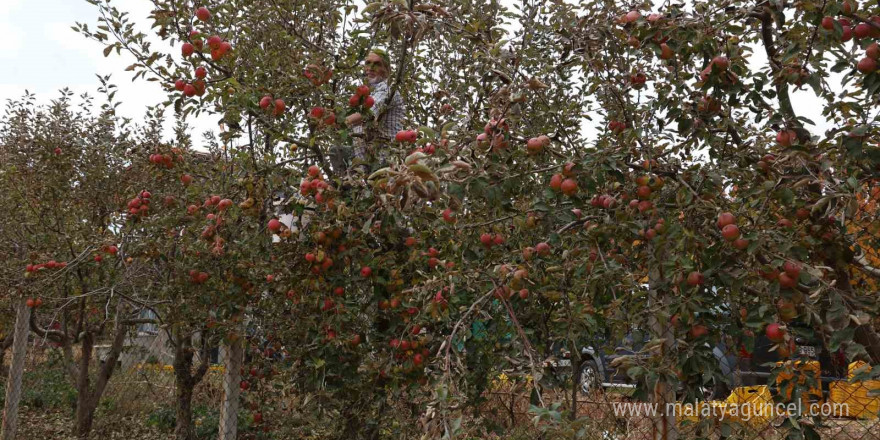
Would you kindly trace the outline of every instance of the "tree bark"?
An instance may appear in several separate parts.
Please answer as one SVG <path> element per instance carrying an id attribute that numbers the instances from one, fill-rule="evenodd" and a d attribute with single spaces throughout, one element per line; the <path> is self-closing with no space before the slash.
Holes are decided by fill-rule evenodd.
<path id="1" fill-rule="evenodd" d="M 114 327 L 115 333 L 108 356 L 103 365 L 99 369 L 94 388 L 91 387 L 91 378 L 89 374 L 89 366 L 92 357 L 96 335 L 89 328 L 84 332 L 81 344 L 82 351 L 76 384 L 77 392 L 77 400 L 75 433 L 79 439 L 87 439 L 91 433 L 96 409 L 114 371 L 125 342 L 128 327 L 131 322 L 123 320 L 124 303 L 120 302 L 117 306 L 115 323 Z"/>
<path id="2" fill-rule="evenodd" d="M 14 341 L 14 332 L 6 336 L 6 338 L 0 343 L 0 374 L 6 374 L 5 366 L 4 362 L 5 358 L 5 351 L 13 345 Z"/>
<path id="3" fill-rule="evenodd" d="M 80 362 L 76 384 L 77 391 L 76 410 L 76 415 L 74 433 L 79 439 L 87 439 L 91 430 L 93 418 L 93 411 L 91 411 L 89 365 L 92 355 L 92 351 L 94 343 L 93 336 L 90 331 L 85 331 L 81 344 L 81 355 Z"/>
<path id="4" fill-rule="evenodd" d="M 0 437 L 4 440 L 14 440 L 17 428 L 18 414 L 18 406 L 21 394 L 21 387 L 22 377 L 27 350 L 27 345 L 30 315 L 31 311 L 26 305 L 25 298 L 20 298 L 17 313 L 13 339 L 14 341 L 12 362 L 6 386 L 5 403 L 2 421 L 2 433 Z M 4 353 L 6 346 L 6 341 L 3 342 Z M 7 336 L 7 341 L 11 339 Z"/>
<path id="5" fill-rule="evenodd" d="M 189 381 L 182 383 L 178 381 L 176 390 L 177 398 L 176 420 L 175 429 L 175 438 L 178 440 L 191 440 L 193 437 L 192 422 L 192 403 L 193 387 L 189 385 Z"/>
<path id="6" fill-rule="evenodd" d="M 192 334 L 182 335 L 173 335 L 177 338 L 174 364 L 176 383 L 176 392 L 177 402 L 175 432 L 175 439 L 180 440 L 192 440 L 194 436 L 192 421 L 192 400 L 195 386 L 201 382 L 209 366 L 207 337 L 203 331 L 201 338 L 200 363 L 195 373 L 192 372 L 193 360 Z"/>

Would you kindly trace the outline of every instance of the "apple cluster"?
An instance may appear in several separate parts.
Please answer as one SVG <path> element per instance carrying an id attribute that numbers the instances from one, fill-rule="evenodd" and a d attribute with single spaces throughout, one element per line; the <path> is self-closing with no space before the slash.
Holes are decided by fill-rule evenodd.
<path id="1" fill-rule="evenodd" d="M 840 13 L 846 17 L 836 18 L 829 16 L 823 17 L 820 24 L 821 28 L 829 32 L 835 32 L 837 28 L 841 28 L 841 33 L 840 38 L 843 43 L 849 41 L 854 37 L 860 41 L 869 38 L 875 39 L 880 38 L 880 16 L 872 16 L 867 20 L 862 21 L 853 27 L 852 22 L 847 16 L 853 16 L 858 8 L 858 4 L 851 1 L 845 1 L 841 6 Z M 880 47 L 877 42 L 873 42 L 865 47 L 865 56 L 858 62 L 856 67 L 861 73 L 870 74 L 876 71 L 878 66 L 877 63 L 880 58 Z"/>
<path id="2" fill-rule="evenodd" d="M 509 125 L 505 119 L 491 119 L 484 127 L 484 132 L 480 134 L 476 137 L 476 142 L 479 147 L 486 147 L 491 145 L 492 151 L 496 152 L 507 148 L 509 144 L 508 139 Z"/>
<path id="3" fill-rule="evenodd" d="M 128 202 L 127 206 L 129 214 L 134 217 L 137 216 L 144 216 L 148 214 L 151 195 L 150 191 L 143 191 Z"/>
<path id="4" fill-rule="evenodd" d="M 329 202 L 328 192 L 331 188 L 329 184 L 324 180 L 319 167 L 315 165 L 311 165 L 308 170 L 308 177 L 305 178 L 300 185 L 300 194 L 304 196 L 314 195 L 314 198 L 317 203 Z"/>
<path id="5" fill-rule="evenodd" d="M 329 127 L 335 125 L 336 121 L 336 116 L 334 112 L 330 109 L 322 107 L 314 107 L 310 110 L 309 115 L 310 119 L 316 123 L 320 127 Z"/>
<path id="6" fill-rule="evenodd" d="M 549 137 L 545 135 L 542 135 L 528 139 L 526 145 L 527 149 L 527 153 L 531 155 L 535 155 L 539 154 L 543 152 L 545 148 L 549 146 L 551 141 Z"/>
<path id="7" fill-rule="evenodd" d="M 163 166 L 168 169 L 174 168 L 175 161 L 181 161 L 182 157 L 178 155 L 164 154 L 154 153 L 156 154 L 150 154 L 149 159 L 149 163 L 159 166 Z"/>
<path id="8" fill-rule="evenodd" d="M 286 102 L 282 99 L 277 99 L 273 100 L 271 95 L 264 95 L 259 102 L 259 107 L 265 111 L 269 111 L 270 107 L 272 108 L 272 112 L 274 116 L 278 117 L 284 114 L 286 107 Z"/>
<path id="9" fill-rule="evenodd" d="M 325 69 L 315 64 L 310 64 L 306 66 L 302 74 L 311 82 L 313 86 L 317 87 L 322 85 L 328 82 L 332 76 L 333 70 L 331 69 Z"/>
<path id="10" fill-rule="evenodd" d="M 736 218 L 731 212 L 725 212 L 720 214 L 715 225 L 721 230 L 721 235 L 726 241 L 731 242 L 736 249 L 743 250 L 749 247 L 749 240 L 741 238 L 741 232 L 736 222 Z"/>
<path id="11" fill-rule="evenodd" d="M 210 277 L 208 273 L 200 271 L 194 269 L 189 271 L 190 282 L 193 284 L 202 284 L 206 282 Z"/>
<path id="12" fill-rule="evenodd" d="M 360 109 L 369 110 L 374 106 L 375 102 L 374 98 L 370 94 L 370 87 L 364 84 L 357 87 L 354 94 L 349 98 L 349 106 L 355 109 Z"/>
<path id="13" fill-rule="evenodd" d="M 57 262 L 53 260 L 48 261 L 48 262 L 40 264 L 28 264 L 25 269 L 28 274 L 32 273 L 36 273 L 40 272 L 45 269 L 62 269 L 67 266 L 67 262 Z"/>

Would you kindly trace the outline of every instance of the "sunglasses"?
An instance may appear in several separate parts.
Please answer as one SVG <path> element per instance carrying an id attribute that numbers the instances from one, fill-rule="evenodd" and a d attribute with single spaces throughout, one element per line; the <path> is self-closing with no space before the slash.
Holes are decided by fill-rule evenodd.
<path id="1" fill-rule="evenodd" d="M 382 62 L 374 61 L 365 61 L 364 64 L 364 66 L 369 67 L 382 67 Z"/>

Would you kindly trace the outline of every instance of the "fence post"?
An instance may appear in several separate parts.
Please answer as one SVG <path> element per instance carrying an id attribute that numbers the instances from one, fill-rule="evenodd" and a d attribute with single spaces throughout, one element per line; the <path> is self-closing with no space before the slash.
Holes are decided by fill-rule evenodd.
<path id="1" fill-rule="evenodd" d="M 223 381 L 223 400 L 221 404 L 219 427 L 219 440 L 235 440 L 237 437 L 237 428 L 240 385 L 241 380 L 240 371 L 243 361 L 244 347 L 243 338 L 244 338 L 243 333 L 230 343 L 225 344 L 226 355 L 224 376 Z"/>
<path id="2" fill-rule="evenodd" d="M 15 440 L 18 418 L 18 408 L 21 395 L 22 376 L 25 362 L 31 309 L 26 304 L 26 299 L 22 297 L 18 300 L 12 357 L 6 389 L 5 404 L 2 421 L 2 440 Z"/>

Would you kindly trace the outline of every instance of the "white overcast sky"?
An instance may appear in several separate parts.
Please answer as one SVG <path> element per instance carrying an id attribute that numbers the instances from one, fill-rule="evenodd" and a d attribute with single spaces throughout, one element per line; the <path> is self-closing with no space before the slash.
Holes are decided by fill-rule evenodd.
<path id="1" fill-rule="evenodd" d="M 96 23 L 96 8 L 82 0 L 0 0 L 0 91 L 0 102 L 4 108 L 6 100 L 21 97 L 25 90 L 36 94 L 39 102 L 46 102 L 57 97 L 60 89 L 68 87 L 78 95 L 87 91 L 95 97 L 98 84 L 97 75 L 112 74 L 112 80 L 119 88 L 116 98 L 123 103 L 119 109 L 121 115 L 137 119 L 143 116 L 146 107 L 160 102 L 165 95 L 157 83 L 143 81 L 131 82 L 131 73 L 123 70 L 134 61 L 129 57 L 112 54 L 106 58 L 102 56 L 102 46 L 73 31 L 71 27 L 76 21 L 88 23 L 92 29 Z M 814 134 L 821 135 L 827 127 L 820 116 L 821 106 L 810 91 L 796 92 L 793 97 L 796 111 L 818 123 L 819 127 L 810 127 Z M 127 0 L 115 2 L 116 6 L 130 12 L 139 30 L 149 33 L 148 17 L 151 4 L 148 0 Z M 193 128 L 194 144 L 203 145 L 201 132 L 216 128 L 217 116 L 203 116 L 189 122 Z M 766 66 L 762 51 L 756 51 L 753 66 Z M 174 120 L 168 120 L 166 127 L 167 136 L 171 135 Z M 171 118 L 173 111 L 165 113 Z M 155 39 L 153 44 L 162 44 Z"/>
<path id="2" fill-rule="evenodd" d="M 87 92 L 96 98 L 99 82 L 95 75 L 112 75 L 111 81 L 119 87 L 115 99 L 123 104 L 118 109 L 120 115 L 137 119 L 142 117 L 147 106 L 158 104 L 166 95 L 157 83 L 140 80 L 131 83 L 132 72 L 124 72 L 125 68 L 133 62 L 132 58 L 116 55 L 115 51 L 106 58 L 102 54 L 103 46 L 75 32 L 70 28 L 77 22 L 87 23 L 92 30 L 96 26 L 97 8 L 83 0 L 0 0 L 0 102 L 5 109 L 7 99 L 20 98 L 26 90 L 36 94 L 38 102 L 46 103 L 59 96 L 59 90 L 67 86 L 78 95 Z M 126 0 L 114 2 L 117 7 L 130 13 L 139 30 L 148 32 L 151 2 L 142 0 Z M 203 145 L 201 133 L 209 129 L 216 129 L 216 117 L 203 116 L 190 122 L 195 145 Z M 166 135 L 173 135 L 173 109 L 167 109 Z"/>

